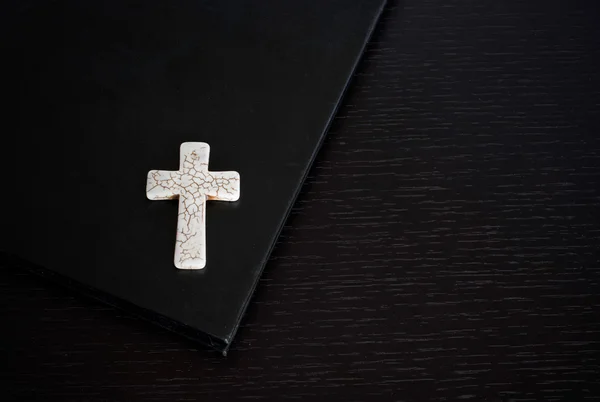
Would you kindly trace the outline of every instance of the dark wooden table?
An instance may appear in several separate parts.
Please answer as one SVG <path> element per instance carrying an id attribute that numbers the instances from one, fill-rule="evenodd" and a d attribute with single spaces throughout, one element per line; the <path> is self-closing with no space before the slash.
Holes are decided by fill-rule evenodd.
<path id="1" fill-rule="evenodd" d="M 234 346 L 226 358 L 141 321 L 20 272 L 0 272 L 2 401 L 56 400 L 65 401 L 136 400 L 150 401 L 251 399 L 445 401 L 567 401 L 600 400 L 600 39 L 597 6 L 593 1 L 491 0 L 406 0 L 390 4 L 265 273 Z"/>

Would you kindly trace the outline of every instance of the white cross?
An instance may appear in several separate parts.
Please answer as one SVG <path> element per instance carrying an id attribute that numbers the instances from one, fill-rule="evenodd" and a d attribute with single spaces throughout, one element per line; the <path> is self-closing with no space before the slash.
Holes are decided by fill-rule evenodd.
<path id="1" fill-rule="evenodd" d="M 180 169 L 176 171 L 165 171 L 153 170 L 148 173 L 146 193 L 149 200 L 161 200 L 179 198 L 179 206 L 174 264 L 178 269 L 203 269 L 206 264 L 206 234 L 205 230 L 206 214 L 206 200 L 237 201 L 240 195 L 240 176 L 238 172 L 208 172 L 208 165 L 210 146 L 206 143 L 187 142 L 182 144 L 180 150 Z"/>

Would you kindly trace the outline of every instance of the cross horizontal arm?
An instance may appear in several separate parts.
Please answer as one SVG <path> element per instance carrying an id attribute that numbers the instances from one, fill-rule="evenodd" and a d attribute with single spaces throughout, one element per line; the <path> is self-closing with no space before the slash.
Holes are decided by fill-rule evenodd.
<path id="1" fill-rule="evenodd" d="M 232 171 L 228 171 L 224 172 L 209 172 L 210 180 L 206 193 L 208 200 L 229 201 L 237 201 L 240 196 L 240 176 L 238 172 Z"/>
<path id="2" fill-rule="evenodd" d="M 148 172 L 146 192 L 147 198 L 151 200 L 163 200 L 176 198 L 180 194 L 178 181 L 176 179 L 179 172 L 173 171 L 168 171 L 152 170 Z"/>

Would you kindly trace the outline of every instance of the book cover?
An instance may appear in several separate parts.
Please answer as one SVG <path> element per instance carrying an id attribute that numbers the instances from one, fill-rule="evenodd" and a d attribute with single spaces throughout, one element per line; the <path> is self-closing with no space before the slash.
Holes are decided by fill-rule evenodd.
<path id="1" fill-rule="evenodd" d="M 384 0 L 308 0 L 299 2 L 187 0 L 174 2 L 117 0 L 86 2 L 67 0 L 29 2 L 10 8 L 3 21 L 5 70 L 3 92 L 6 103 L 2 152 L 3 181 L 0 265 L 30 269 L 226 353 L 258 280 L 383 7 Z M 240 198 L 234 202 L 206 202 L 206 267 L 201 270 L 179 270 L 174 265 L 178 201 L 149 201 L 146 196 L 146 176 L 151 169 L 178 170 L 181 144 L 187 142 L 209 143 L 211 171 L 238 171 L 241 177 Z"/>

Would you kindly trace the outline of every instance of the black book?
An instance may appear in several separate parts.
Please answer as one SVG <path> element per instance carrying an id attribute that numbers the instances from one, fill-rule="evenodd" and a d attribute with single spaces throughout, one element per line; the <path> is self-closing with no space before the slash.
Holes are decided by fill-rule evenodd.
<path id="1" fill-rule="evenodd" d="M 1 162 L 3 177 L 0 265 L 30 269 L 225 352 L 229 346 L 260 275 L 379 16 L 385 0 L 221 1 L 116 1 L 91 2 L 65 1 L 13 2 L 2 16 L 5 113 Z M 207 202 L 207 266 L 201 270 L 179 270 L 173 264 L 178 201 L 149 201 L 146 197 L 146 176 L 150 169 L 178 170 L 180 145 L 185 142 L 205 142 L 211 145 L 210 171 L 234 170 L 241 174 L 241 196 L 238 202 Z"/>

